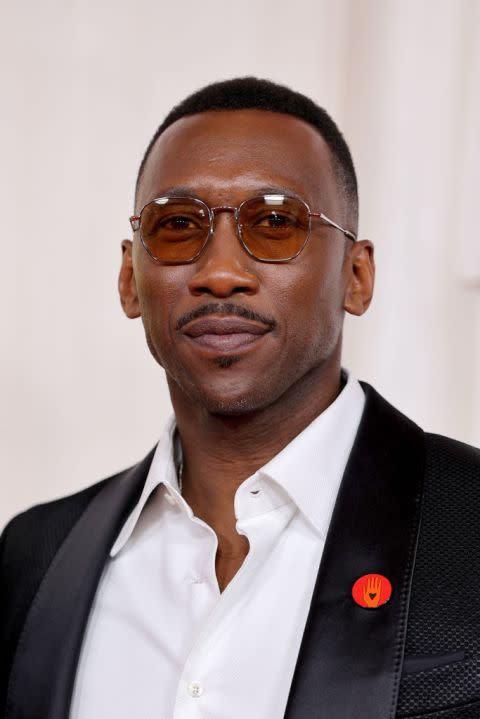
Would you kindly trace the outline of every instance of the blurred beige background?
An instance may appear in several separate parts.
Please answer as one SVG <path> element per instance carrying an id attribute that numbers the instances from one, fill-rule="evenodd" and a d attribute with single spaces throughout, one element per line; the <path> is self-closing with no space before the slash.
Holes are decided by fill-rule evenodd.
<path id="1" fill-rule="evenodd" d="M 426 428 L 480 445 L 480 244 L 478 219 L 480 96 L 480 0 L 297 0 L 293 2 L 252 1 L 234 5 L 217 0 L 173 2 L 134 0 L 11 0 L 1 5 L 0 62 L 2 109 L 0 192 L 3 225 L 0 408 L 1 465 L 0 525 L 21 508 L 79 489 L 140 459 L 153 446 L 170 411 L 164 378 L 145 348 L 141 324 L 124 319 L 115 293 L 121 238 L 128 236 L 134 181 L 140 158 L 156 127 L 173 104 L 207 82 L 249 73 L 278 80 L 310 95 L 333 115 L 351 146 L 360 181 L 361 233 L 376 242 L 378 275 L 375 301 L 366 317 L 346 322 L 345 363 L 358 377 L 372 382 L 388 399 Z"/>

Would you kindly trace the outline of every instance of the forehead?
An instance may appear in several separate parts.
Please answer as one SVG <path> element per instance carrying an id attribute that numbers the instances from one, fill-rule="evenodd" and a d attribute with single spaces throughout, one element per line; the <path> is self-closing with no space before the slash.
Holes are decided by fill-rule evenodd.
<path id="1" fill-rule="evenodd" d="M 326 210 L 337 204 L 338 194 L 328 146 L 317 130 L 306 122 L 286 114 L 255 110 L 205 112 L 182 118 L 171 125 L 157 140 L 146 163 L 139 189 L 138 209 L 155 197 L 178 187 L 187 187 L 207 201 L 233 204 L 244 199 L 246 193 L 252 192 L 261 187 L 282 187 L 301 195 L 312 205 L 321 202 Z"/>

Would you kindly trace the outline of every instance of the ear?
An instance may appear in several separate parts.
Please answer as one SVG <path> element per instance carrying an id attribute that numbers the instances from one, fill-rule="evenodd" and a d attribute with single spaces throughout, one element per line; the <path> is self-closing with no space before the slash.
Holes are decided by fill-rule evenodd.
<path id="1" fill-rule="evenodd" d="M 125 313 L 128 318 L 137 318 L 141 315 L 135 278 L 133 269 L 132 254 L 132 242 L 129 240 L 123 240 L 121 245 L 122 249 L 122 260 L 118 282 L 118 288 L 122 307 Z"/>
<path id="2" fill-rule="evenodd" d="M 372 299 L 375 275 L 374 252 L 374 246 L 369 240 L 363 240 L 352 243 L 346 254 L 345 262 L 348 274 L 347 279 L 347 284 L 343 308 L 350 314 L 359 316 L 363 314 L 368 308 Z"/>

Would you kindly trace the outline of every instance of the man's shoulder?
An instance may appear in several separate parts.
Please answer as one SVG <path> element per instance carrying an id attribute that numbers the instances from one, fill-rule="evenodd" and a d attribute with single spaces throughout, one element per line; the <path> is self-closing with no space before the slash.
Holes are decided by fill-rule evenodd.
<path id="1" fill-rule="evenodd" d="M 379 426 L 383 426 L 387 417 L 394 422 L 396 431 L 403 423 L 415 427 L 424 434 L 427 467 L 442 465 L 446 469 L 452 469 L 456 466 L 468 470 L 474 468 L 478 472 L 480 465 L 480 448 L 443 435 L 422 430 L 414 421 L 386 399 L 373 387 L 365 382 L 360 382 L 366 396 L 365 419 L 370 422 L 376 419 Z"/>
<path id="2" fill-rule="evenodd" d="M 435 515 L 438 521 L 445 523 L 457 521 L 460 516 L 473 520 L 472 527 L 477 525 L 477 517 L 480 510 L 480 449 L 470 445 L 439 434 L 426 433 L 424 487 L 424 513 Z"/>
<path id="3" fill-rule="evenodd" d="M 52 500 L 37 504 L 15 515 L 5 527 L 3 535 L 12 538 L 16 535 L 22 536 L 24 540 L 32 535 L 43 535 L 46 529 L 53 524 L 70 525 L 75 521 L 94 496 L 99 492 L 106 483 L 113 480 L 116 475 L 100 481 L 74 493 Z"/>
<path id="4" fill-rule="evenodd" d="M 478 468 L 480 464 L 480 448 L 443 435 L 425 432 L 427 453 L 432 460 L 449 466 L 460 465 L 469 468 L 473 466 Z"/>
<path id="5" fill-rule="evenodd" d="M 442 435 L 430 433 L 426 433 L 425 474 L 425 488 L 427 493 L 434 493 L 441 501 L 447 497 L 450 507 L 470 501 L 480 508 L 480 449 L 476 447 Z"/>
<path id="6" fill-rule="evenodd" d="M 32 506 L 16 515 L 6 525 L 0 538 L 0 550 L 2 567 L 2 571 L 21 566 L 25 566 L 24 562 L 34 561 L 43 564 L 48 562 L 92 500 L 108 484 L 119 480 L 131 470 L 127 469 L 108 477 L 72 494 Z"/>
<path id="7" fill-rule="evenodd" d="M 101 490 L 102 486 L 112 478 L 107 478 L 86 487 L 71 494 L 62 496 L 58 498 L 36 504 L 16 514 L 8 523 L 5 528 L 5 531 L 28 531 L 34 529 L 47 523 L 54 517 L 67 516 L 73 511 L 80 509 L 86 505 L 97 492 Z"/>

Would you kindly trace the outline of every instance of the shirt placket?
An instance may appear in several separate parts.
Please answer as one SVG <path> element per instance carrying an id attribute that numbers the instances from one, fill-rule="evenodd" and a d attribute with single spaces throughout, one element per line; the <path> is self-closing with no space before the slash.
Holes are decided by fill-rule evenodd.
<path id="1" fill-rule="evenodd" d="M 222 646 L 221 637 L 231 635 L 230 621 L 242 621 L 233 611 L 239 596 L 255 579 L 256 574 L 278 539 L 286 520 L 279 525 L 274 516 L 275 509 L 263 515 L 256 516 L 254 522 L 248 520 L 236 522 L 238 531 L 245 534 L 250 544 L 250 550 L 242 566 L 218 599 L 203 627 L 201 627 L 185 663 L 179 682 L 174 707 L 173 719 L 199 719 L 206 716 L 223 716 L 228 696 L 220 696 L 215 678 L 225 665 L 230 663 L 235 647 Z M 216 581 L 215 570 L 213 561 L 213 577 L 210 581 Z M 293 515 L 295 509 L 292 503 L 290 514 Z"/>

